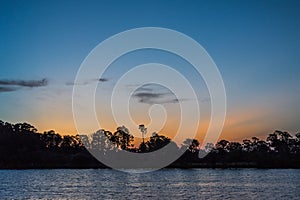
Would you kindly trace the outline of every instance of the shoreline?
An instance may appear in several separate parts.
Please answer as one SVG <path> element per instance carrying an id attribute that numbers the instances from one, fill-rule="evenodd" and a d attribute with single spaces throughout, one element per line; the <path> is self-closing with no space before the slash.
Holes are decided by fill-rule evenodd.
<path id="1" fill-rule="evenodd" d="M 163 169 L 300 169 L 300 166 L 275 165 L 271 166 L 272 165 L 254 165 L 252 162 L 251 164 L 247 163 L 238 163 L 240 164 L 232 163 L 221 164 L 219 163 L 214 164 L 200 163 L 192 163 L 188 165 L 172 164 L 172 165 L 161 168 L 157 168 L 158 170 Z M 114 170 L 113 168 L 101 165 L 92 165 L 78 166 L 73 165 L 75 166 L 0 166 L 0 170 L 41 170 L 62 169 L 110 169 Z M 131 170 L 148 169 L 157 169 L 155 168 L 128 168 L 128 170 L 133 169 Z M 122 168 L 119 170 L 123 169 L 127 170 L 127 168 Z"/>

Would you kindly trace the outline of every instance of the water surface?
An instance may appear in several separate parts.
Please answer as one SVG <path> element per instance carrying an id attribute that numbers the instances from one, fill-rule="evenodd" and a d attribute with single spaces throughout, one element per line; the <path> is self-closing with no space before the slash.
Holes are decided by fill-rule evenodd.
<path id="1" fill-rule="evenodd" d="M 194 198 L 209 199 L 300 199 L 300 170 L 292 169 L 271 169 L 267 170 L 253 169 L 190 169 L 186 170 L 180 169 L 166 169 L 148 173 L 132 174 L 106 169 L 89 169 L 83 170 L 61 169 L 53 170 L 0 170 L 0 199 L 171 199 L 190 199 Z"/>

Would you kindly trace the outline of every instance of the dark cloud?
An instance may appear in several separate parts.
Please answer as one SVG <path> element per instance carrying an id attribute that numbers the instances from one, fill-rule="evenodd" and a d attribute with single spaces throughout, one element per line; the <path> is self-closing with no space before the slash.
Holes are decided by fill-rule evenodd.
<path id="1" fill-rule="evenodd" d="M 142 87 L 137 90 L 140 92 L 152 92 L 155 90 L 152 88 Z"/>
<path id="2" fill-rule="evenodd" d="M 137 98 L 140 103 L 151 104 L 149 105 L 156 104 L 160 104 L 175 103 L 179 103 L 179 102 L 187 100 L 188 99 L 178 99 L 173 97 L 175 96 L 171 94 L 173 93 L 162 93 L 144 92 L 137 92 L 133 94 L 133 97 Z"/>
<path id="3" fill-rule="evenodd" d="M 159 98 L 165 95 L 166 94 L 152 93 L 140 92 L 142 93 L 137 93 L 133 96 L 140 98 Z"/>
<path id="4" fill-rule="evenodd" d="M 8 85 L 13 86 L 30 87 L 39 87 L 48 85 L 48 80 L 46 79 L 43 79 L 39 80 L 0 80 L 0 85 Z"/>
<path id="5" fill-rule="evenodd" d="M 31 88 L 36 87 L 40 87 L 48 85 L 48 81 L 47 79 L 35 80 L 10 80 L 5 79 L 1 80 L 0 81 L 0 92 L 10 92 L 14 91 L 27 87 Z"/>
<path id="6" fill-rule="evenodd" d="M 101 78 L 97 80 L 100 82 L 106 82 L 110 80 L 107 78 Z"/>
<path id="7" fill-rule="evenodd" d="M 168 102 L 171 103 L 179 103 L 180 100 L 176 98 L 172 99 Z"/>
<path id="8" fill-rule="evenodd" d="M 141 92 L 137 92 L 133 94 L 133 97 L 137 98 L 140 103 L 151 104 L 161 104 L 161 101 L 166 94 L 160 93 Z"/>
<path id="9" fill-rule="evenodd" d="M 78 83 L 72 82 L 66 82 L 65 85 L 67 86 L 82 85 L 87 85 L 91 83 L 96 81 L 101 82 L 106 82 L 110 80 L 107 78 L 100 78 L 98 79 L 91 79 L 81 83 L 76 82 Z"/>
<path id="10" fill-rule="evenodd" d="M 167 100 L 163 103 L 177 103 L 189 100 L 190 99 L 182 99 L 172 98 L 174 99 Z"/>
<path id="11" fill-rule="evenodd" d="M 17 90 L 17 88 L 9 87 L 0 87 L 0 93 L 3 92 L 9 92 Z"/>
<path id="12" fill-rule="evenodd" d="M 127 85 L 127 87 L 133 87 L 141 86 L 134 92 L 133 97 L 136 98 L 140 103 L 151 104 L 149 105 L 156 104 L 161 104 L 174 103 L 178 103 L 189 99 L 177 99 L 175 95 L 168 89 L 160 85 L 156 84 L 146 84 L 144 85 Z"/>

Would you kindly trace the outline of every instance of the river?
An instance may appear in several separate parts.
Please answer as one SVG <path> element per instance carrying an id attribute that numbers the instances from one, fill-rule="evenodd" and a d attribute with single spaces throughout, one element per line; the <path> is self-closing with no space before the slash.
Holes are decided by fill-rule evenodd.
<path id="1" fill-rule="evenodd" d="M 50 170 L 0 170 L 0 199 L 106 199 L 210 199 L 300 199 L 300 170 L 294 169 L 167 169 L 146 173 L 128 173 L 107 169 L 54 169 Z"/>

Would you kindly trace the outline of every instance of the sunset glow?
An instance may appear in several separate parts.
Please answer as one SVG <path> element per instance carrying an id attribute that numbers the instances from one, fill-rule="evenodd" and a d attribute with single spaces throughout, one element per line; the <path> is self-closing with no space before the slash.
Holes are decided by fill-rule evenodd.
<path id="1" fill-rule="evenodd" d="M 91 8 L 90 4 L 66 2 L 67 6 L 58 5 L 54 6 L 49 2 L 39 1 L 34 6 L 21 1 L 17 6 L 10 2 L 0 7 L 1 15 L 0 62 L 1 66 L 0 83 L 0 106 L 1 120 L 12 122 L 27 122 L 34 125 L 41 132 L 52 129 L 61 134 L 83 134 L 75 129 L 72 110 L 72 92 L 77 71 L 85 58 L 100 42 L 117 33 L 136 27 L 165 27 L 179 31 L 191 37 L 203 46 L 218 66 L 224 82 L 227 96 L 227 118 L 220 138 L 240 141 L 251 136 L 263 137 L 277 129 L 284 130 L 294 133 L 300 130 L 300 101 L 299 84 L 300 20 L 299 13 L 294 6 L 280 2 L 248 2 L 247 6 L 238 2 L 222 2 L 216 5 L 209 2 L 190 2 L 183 5 L 178 2 L 167 2 L 156 5 L 148 3 L 146 13 L 142 2 L 136 2 L 131 6 L 122 1 L 116 5 L 112 3 L 99 3 Z M 116 124 L 110 112 L 109 96 L 114 86 L 123 74 L 135 66 L 152 62 L 162 63 L 172 67 L 186 77 L 190 82 L 196 93 L 200 107 L 201 116 L 196 137 L 202 141 L 206 133 L 210 119 L 210 95 L 204 82 L 187 61 L 168 52 L 150 50 L 132 52 L 121 57 L 112 64 L 102 77 L 95 76 L 80 85 L 87 85 L 96 80 L 99 88 L 96 92 L 96 111 L 101 127 L 91 126 L 89 118 L 83 121 L 87 128 L 81 132 L 94 132 L 100 128 L 114 132 L 119 125 L 127 125 L 133 135 L 140 136 L 139 128 L 124 124 Z M 170 137 L 174 137 L 180 122 L 180 112 L 179 103 L 167 96 L 163 96 L 169 92 L 154 87 L 152 95 L 145 96 L 137 95 L 132 97 L 130 104 L 130 112 L 135 123 L 148 125 L 151 121 L 149 114 L 150 105 L 160 104 L 166 108 L 166 123 L 161 131 L 159 123 L 163 120 L 162 111 L 157 108 L 157 116 L 151 120 L 157 124 L 148 130 L 148 137 L 153 132 L 158 131 Z M 110 13 L 114 7 L 118 14 Z M 189 12 L 179 12 L 182 10 L 189 10 Z M 125 21 L 124 25 L 119 21 Z"/>

